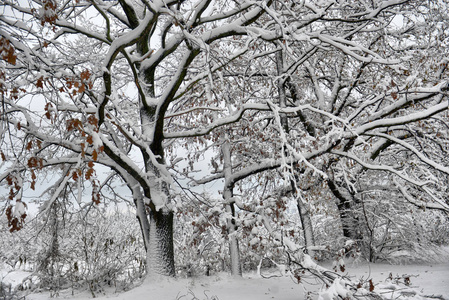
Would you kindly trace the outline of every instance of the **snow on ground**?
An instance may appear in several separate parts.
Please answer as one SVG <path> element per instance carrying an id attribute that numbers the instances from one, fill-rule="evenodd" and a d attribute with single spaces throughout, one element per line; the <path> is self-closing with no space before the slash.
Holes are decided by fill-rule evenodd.
<path id="1" fill-rule="evenodd" d="M 289 277 L 276 277 L 268 279 L 261 278 L 255 274 L 246 274 L 243 279 L 234 279 L 224 273 L 210 277 L 169 279 L 155 281 L 147 280 L 139 286 L 127 292 L 116 293 L 112 290 L 105 294 L 97 294 L 97 299 L 128 300 L 168 299 L 179 300 L 261 300 L 269 299 L 288 300 L 300 300 L 306 298 L 305 289 L 317 291 L 322 287 L 313 278 L 304 278 L 302 284 L 297 284 Z M 417 294 L 407 293 L 414 299 L 423 299 L 422 296 L 435 297 L 439 299 L 449 300 L 449 262 L 444 263 L 432 264 L 397 265 L 360 263 L 347 265 L 346 274 L 355 280 L 372 278 L 375 286 L 375 291 L 390 286 L 391 280 L 387 279 L 391 273 L 393 278 L 401 278 L 401 288 L 408 291 L 413 291 Z M 77 300 L 83 300 L 92 299 L 92 294 L 88 291 L 76 291 L 68 290 L 59 292 L 59 298 Z M 6 275 L 2 274 L 3 281 L 16 284 L 21 276 L 28 275 L 20 272 L 12 272 Z M 51 298 L 49 292 L 29 294 L 26 300 L 42 300 Z M 405 299 L 405 296 L 392 295 L 387 289 L 383 296 L 393 299 Z M 406 286 L 403 282 L 404 277 L 410 277 L 410 285 Z"/>
<path id="2" fill-rule="evenodd" d="M 5 268 L 1 269 L 0 267 L 0 283 L 1 281 L 3 285 L 10 285 L 14 287 L 20 284 L 21 284 L 23 279 L 30 275 L 30 272 L 25 271 L 21 270 L 11 270 L 11 268 Z"/>
<path id="3" fill-rule="evenodd" d="M 426 265 L 418 266 L 402 266 L 380 265 L 374 265 L 375 271 L 372 277 L 377 278 L 385 276 L 385 272 L 383 270 L 388 270 L 394 274 L 406 274 L 411 275 L 410 282 L 411 280 L 411 286 L 416 286 L 425 295 L 442 295 L 445 299 L 449 299 L 449 263 L 443 264 L 424 266 Z"/>
<path id="4" fill-rule="evenodd" d="M 449 300 L 449 262 L 445 263 L 410 265 L 373 264 L 362 264 L 348 267 L 350 275 L 358 279 L 363 278 L 372 278 L 375 285 L 375 287 L 382 288 L 389 284 L 390 280 L 386 280 L 391 272 L 393 278 L 410 276 L 410 284 L 408 288 L 401 279 L 401 286 L 402 288 L 416 291 L 419 295 L 434 296 L 442 296 L 445 300 Z"/>

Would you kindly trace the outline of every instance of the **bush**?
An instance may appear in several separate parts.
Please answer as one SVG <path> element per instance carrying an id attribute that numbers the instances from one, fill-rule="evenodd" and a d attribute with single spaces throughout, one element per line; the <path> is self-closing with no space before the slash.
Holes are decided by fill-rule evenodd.
<path id="1" fill-rule="evenodd" d="M 20 296 L 18 292 L 12 288 L 11 284 L 7 284 L 0 281 L 0 299 L 5 300 L 18 300 L 25 299 L 25 297 L 24 296 Z"/>
<path id="2" fill-rule="evenodd" d="M 103 291 L 105 286 L 110 286 L 117 290 L 126 289 L 134 284 L 145 273 L 145 252 L 139 226 L 134 215 L 129 212 L 118 211 L 105 213 L 96 206 L 89 207 L 84 211 L 78 212 L 70 205 L 61 201 L 56 201 L 49 210 L 47 218 L 36 219 L 26 224 L 22 230 L 12 233 L 6 232 L 0 232 L 0 239 L 5 242 L 0 244 L 1 262 L 7 264 L 9 269 L 21 269 L 32 272 L 28 281 L 23 285 L 30 289 L 38 289 L 49 290 L 52 296 L 58 295 L 59 290 L 67 288 L 88 288 L 94 297 L 96 293 Z"/>

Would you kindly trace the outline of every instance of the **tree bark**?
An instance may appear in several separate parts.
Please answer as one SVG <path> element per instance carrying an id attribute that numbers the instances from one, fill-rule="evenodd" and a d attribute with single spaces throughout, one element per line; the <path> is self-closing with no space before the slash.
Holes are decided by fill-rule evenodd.
<path id="1" fill-rule="evenodd" d="M 297 197 L 297 206 L 303 230 L 304 238 L 305 239 L 306 253 L 310 255 L 313 259 L 315 257 L 315 253 L 312 248 L 315 246 L 313 227 L 309 209 L 308 204 L 304 202 L 301 198 Z"/>
<path id="2" fill-rule="evenodd" d="M 149 237 L 149 229 L 150 227 L 148 217 L 146 211 L 143 195 L 137 182 L 133 178 L 128 180 L 133 184 L 128 184 L 128 186 L 132 192 L 135 208 L 136 206 L 136 217 L 139 223 L 144 243 L 145 250 L 148 251 Z"/>
<path id="3" fill-rule="evenodd" d="M 232 204 L 227 204 L 226 211 L 231 213 L 232 217 L 227 220 L 227 227 L 229 242 L 230 261 L 231 269 L 231 276 L 242 277 L 242 270 L 240 257 L 239 244 L 237 237 L 237 227 L 235 223 L 235 210 Z"/>
<path id="4" fill-rule="evenodd" d="M 230 215 L 227 220 L 227 230 L 229 242 L 229 247 L 231 267 L 231 275 L 239 277 L 242 276 L 242 271 L 240 258 L 239 245 L 237 237 L 237 228 L 235 217 L 235 209 L 233 201 L 232 202 L 234 184 L 229 182 L 230 177 L 232 172 L 231 155 L 230 147 L 229 142 L 226 141 L 222 146 L 222 150 L 224 166 L 225 182 L 223 193 L 223 197 L 225 204 L 225 208 L 228 215 Z"/>
<path id="5" fill-rule="evenodd" d="M 165 211 L 162 209 L 156 212 L 150 211 L 149 216 L 150 223 L 149 234 L 149 242 L 147 252 L 147 268 L 149 276 L 159 275 L 166 276 L 175 276 L 174 256 L 173 239 L 173 219 L 174 215 L 172 211 Z"/>
<path id="6" fill-rule="evenodd" d="M 361 240 L 362 238 L 359 227 L 360 223 L 358 219 L 354 214 L 354 203 L 349 199 L 342 194 L 333 180 L 328 179 L 328 185 L 332 193 L 338 200 L 337 207 L 342 225 L 343 235 L 345 237 L 352 240 L 357 241 Z"/>

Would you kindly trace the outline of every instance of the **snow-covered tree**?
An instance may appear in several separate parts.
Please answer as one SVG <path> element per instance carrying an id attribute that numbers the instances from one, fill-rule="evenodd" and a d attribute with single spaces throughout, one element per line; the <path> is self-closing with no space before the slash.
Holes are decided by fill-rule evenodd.
<path id="1" fill-rule="evenodd" d="M 168 167 L 177 163 L 174 147 L 186 142 L 186 149 L 214 149 L 222 152 L 222 161 L 211 163 L 211 176 L 204 175 L 196 183 L 225 179 L 223 197 L 228 210 L 224 215 L 228 222 L 227 230 L 232 238 L 237 229 L 233 189 L 244 181 L 260 183 L 257 178 L 270 171 L 271 186 L 287 187 L 300 211 L 308 247 L 313 244 L 304 195 L 314 181 L 326 182 L 337 200 L 337 207 L 352 211 L 352 196 L 359 192 L 354 180 L 367 169 L 379 174 L 408 201 L 418 206 L 448 211 L 446 182 L 449 170 L 445 153 L 448 149 L 447 50 L 446 9 L 437 1 L 322 1 L 318 3 L 290 1 L 229 1 L 225 0 L 171 1 L 121 0 L 113 1 L 29 1 L 4 0 L 1 5 L 0 28 L 1 41 L 0 92 L 2 99 L 1 179 L 10 193 L 3 198 L 11 231 L 20 230 L 26 217 L 24 195 L 38 189 L 44 178 L 52 186 L 41 194 L 46 201 L 38 202 L 42 214 L 49 214 L 53 204 L 68 184 L 76 185 L 80 203 L 84 192 L 89 191 L 92 202 L 97 204 L 108 199 L 127 201 L 113 183 L 119 181 L 127 187 L 134 202 L 146 249 L 149 274 L 174 275 L 173 220 L 173 179 Z M 268 233 L 292 252 L 303 249 L 286 238 L 286 232 L 278 233 L 254 202 L 245 207 L 259 216 Z M 167 148 L 173 154 L 167 163 Z M 238 250 L 235 242 L 231 249 Z"/>
<path id="2" fill-rule="evenodd" d="M 197 135 L 170 130 L 179 115 L 187 121 L 191 112 L 199 109 L 214 110 L 214 106 L 203 108 L 203 98 L 192 96 L 199 82 L 205 82 L 210 75 L 246 51 L 250 42 L 257 39 L 257 26 L 251 26 L 265 11 L 272 1 L 257 3 L 243 1 L 237 5 L 222 1 L 181 2 L 177 1 L 120 1 L 114 2 L 92 1 L 40 1 L 25 3 L 18 1 L 5 1 L 1 5 L 6 14 L 1 15 L 0 26 L 2 41 L 1 92 L 3 108 L 2 123 L 2 156 L 4 168 L 1 180 L 6 181 L 10 188 L 8 216 L 12 230 L 20 229 L 26 215 L 22 194 L 35 189 L 37 184 L 45 174 L 56 173 L 59 177 L 42 210 L 46 213 L 67 183 L 75 181 L 83 188 L 89 182 L 93 203 L 101 202 L 101 190 L 108 182 L 100 182 L 99 166 L 105 167 L 127 185 L 134 200 L 148 255 L 149 274 L 174 275 L 173 238 L 173 213 L 170 202 L 171 177 L 165 166 L 164 142 L 171 137 Z M 214 48 L 222 42 L 228 43 L 238 36 L 243 36 L 228 55 L 215 56 Z M 215 129 L 215 125 L 207 127 L 206 132 Z"/>
<path id="3" fill-rule="evenodd" d="M 276 3 L 267 10 L 268 15 L 258 20 L 261 26 L 283 32 L 282 39 L 255 45 L 262 52 L 257 56 L 242 57 L 244 68 L 223 69 L 223 76 L 215 78 L 215 83 L 234 80 L 234 89 L 221 89 L 227 91 L 221 98 L 227 99 L 228 95 L 241 98 L 246 104 L 247 113 L 242 113 L 240 122 L 228 129 L 234 136 L 232 140 L 233 162 L 231 176 L 215 166 L 213 175 L 197 182 L 203 182 L 224 178 L 229 187 L 244 179 L 253 180 L 261 186 L 260 173 L 279 168 L 281 174 L 275 180 L 294 187 L 297 203 L 305 205 L 303 194 L 311 191 L 314 185 L 326 188 L 334 195 L 345 236 L 350 239 L 362 241 L 368 233 L 360 229 L 368 223 L 363 215 L 363 204 L 356 194 L 361 192 L 357 184 L 368 169 L 373 178 L 383 177 L 385 188 L 401 192 L 396 201 L 407 200 L 415 205 L 448 212 L 447 198 L 444 193 L 448 169 L 444 154 L 448 147 L 447 132 L 447 82 L 443 74 L 447 73 L 446 47 L 447 33 L 440 24 L 447 18 L 438 3 L 426 3 L 407 1 L 397 3 L 385 2 L 370 3 L 372 10 L 361 2 L 323 5 L 315 17 L 305 18 L 312 6 L 283 5 Z M 245 196 L 251 184 L 247 183 L 243 188 Z M 364 186 L 372 184 L 367 176 Z M 238 82 L 246 82 L 241 90 Z M 434 54 L 431 59 L 425 49 Z M 296 24 L 294 20 L 308 20 Z M 242 132 L 251 137 L 244 139 Z M 308 220 L 305 214 L 301 220 Z"/>

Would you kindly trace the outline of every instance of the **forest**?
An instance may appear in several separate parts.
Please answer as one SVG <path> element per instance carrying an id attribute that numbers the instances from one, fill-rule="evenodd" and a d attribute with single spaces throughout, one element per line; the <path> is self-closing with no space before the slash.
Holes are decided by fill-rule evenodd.
<path id="1" fill-rule="evenodd" d="M 29 273 L 14 289 L 0 278 L 0 299 L 23 299 L 28 292 L 45 291 L 55 298 L 63 290 L 86 290 L 95 298 L 111 286 L 125 292 L 144 280 L 155 284 L 165 278 L 200 278 L 225 273 L 236 279 L 252 272 L 264 278 L 287 276 L 299 284 L 305 276 L 319 282 L 321 290 L 308 293 L 306 299 L 386 299 L 369 278 L 358 283 L 345 275 L 347 261 L 399 264 L 447 261 L 449 255 L 449 190 L 449 2 L 445 0 L 4 0 L 0 1 L 0 125 L 0 270 L 22 270 Z"/>

